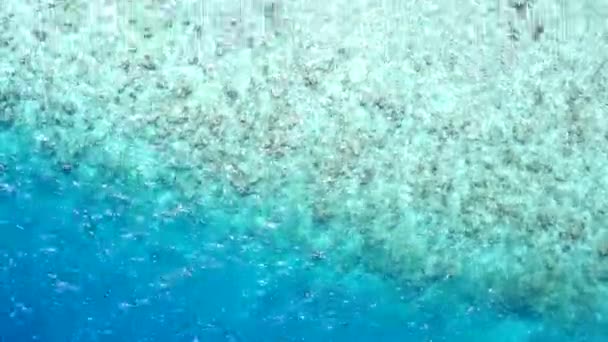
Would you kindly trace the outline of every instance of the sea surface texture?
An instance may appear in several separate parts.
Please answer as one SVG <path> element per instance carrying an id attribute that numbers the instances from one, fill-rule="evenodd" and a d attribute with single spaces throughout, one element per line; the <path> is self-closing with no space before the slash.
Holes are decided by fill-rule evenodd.
<path id="1" fill-rule="evenodd" d="M 608 342 L 608 0 L 444 0 L 2 0 L 0 7 L 0 342 L 179 341 L 243 341 Z"/>

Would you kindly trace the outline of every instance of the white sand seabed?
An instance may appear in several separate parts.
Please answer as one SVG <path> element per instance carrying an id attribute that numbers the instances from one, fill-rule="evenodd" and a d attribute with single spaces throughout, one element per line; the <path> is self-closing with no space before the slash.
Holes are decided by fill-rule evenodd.
<path id="1" fill-rule="evenodd" d="M 345 260 L 361 260 L 369 269 L 393 275 L 399 281 L 422 282 L 459 276 L 476 284 L 467 295 L 487 296 L 488 291 L 504 302 L 545 314 L 602 319 L 608 294 L 608 196 L 608 121 L 606 115 L 608 92 L 608 1 L 515 0 L 479 1 L 216 1 L 7 0 L 0 10 L 0 85 L 4 124 L 35 128 L 41 144 L 52 145 L 60 159 L 71 161 L 85 153 L 100 165 L 125 168 L 148 180 L 167 178 L 192 199 L 233 201 L 245 213 L 262 206 L 256 229 L 275 229 L 277 233 L 296 236 L 317 249 L 341 251 Z"/>

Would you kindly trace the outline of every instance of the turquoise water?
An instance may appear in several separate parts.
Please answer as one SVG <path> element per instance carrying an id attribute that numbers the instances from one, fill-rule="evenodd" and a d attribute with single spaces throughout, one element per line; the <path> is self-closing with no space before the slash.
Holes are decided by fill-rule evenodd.
<path id="1" fill-rule="evenodd" d="M 81 182 L 70 169 L 55 163 L 34 145 L 26 133 L 6 129 L 1 133 L 0 172 L 0 341 L 506 341 L 606 341 L 593 327 L 577 327 L 566 330 L 522 313 L 504 312 L 493 306 L 471 306 L 466 303 L 450 301 L 450 285 L 437 290 L 397 287 L 388 280 L 355 271 L 337 277 L 331 258 L 312 258 L 295 248 L 273 248 L 262 236 L 232 235 L 221 220 L 198 213 L 161 213 L 154 199 L 167 189 L 124 181 L 115 175 L 100 175 L 98 181 Z M 183 251 L 184 239 L 197 246 Z"/>
<path id="2" fill-rule="evenodd" d="M 470 2 L 345 1 L 205 0 L 181 1 L 7 1 L 0 14 L 0 341 L 482 341 L 513 342 L 608 341 L 608 216 L 607 89 L 608 78 L 605 16 L 592 14 L 608 10 L 603 2 L 510 1 Z"/>

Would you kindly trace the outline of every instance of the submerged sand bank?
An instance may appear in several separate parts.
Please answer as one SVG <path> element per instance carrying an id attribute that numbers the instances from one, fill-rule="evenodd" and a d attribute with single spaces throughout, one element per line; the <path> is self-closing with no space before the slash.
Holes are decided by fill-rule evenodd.
<path id="1" fill-rule="evenodd" d="M 95 174 L 94 164 L 124 169 L 142 180 L 171 182 L 195 202 L 242 209 L 234 214 L 251 225 L 250 213 L 257 211 L 255 223 L 245 229 L 274 230 L 277 235 L 300 238 L 320 252 L 339 251 L 345 263 L 360 264 L 405 282 L 425 284 L 462 278 L 478 287 L 467 286 L 467 295 L 493 298 L 513 308 L 564 316 L 604 313 L 608 287 L 608 205 L 608 124 L 606 106 L 608 73 L 605 24 L 600 20 L 608 7 L 597 3 L 594 8 L 546 0 L 524 8 L 507 3 L 439 7 L 430 2 L 367 1 L 297 2 L 243 1 L 143 1 L 119 4 L 109 1 L 10 1 L 1 10 L 0 73 L 3 126 L 22 126 L 37 129 L 39 143 L 53 151 L 60 162 L 74 163 L 87 156 L 78 172 Z"/>

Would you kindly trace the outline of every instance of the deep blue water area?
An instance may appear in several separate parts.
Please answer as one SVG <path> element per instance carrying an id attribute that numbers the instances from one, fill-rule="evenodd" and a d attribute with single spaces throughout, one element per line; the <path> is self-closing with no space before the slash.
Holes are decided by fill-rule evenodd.
<path id="1" fill-rule="evenodd" d="M 435 290 L 400 287 L 388 280 L 356 270 L 347 274 L 338 274 L 331 260 L 313 260 L 297 249 L 278 249 L 258 236 L 233 234 L 220 219 L 196 212 L 167 211 L 155 200 L 165 190 L 111 176 L 84 181 L 35 147 L 27 133 L 11 129 L 0 132 L 0 341 L 350 341 L 608 341 L 591 327 L 564 329 L 532 317 L 499 311 L 491 306 L 473 306 L 450 299 L 450 288 L 445 286 Z"/>

